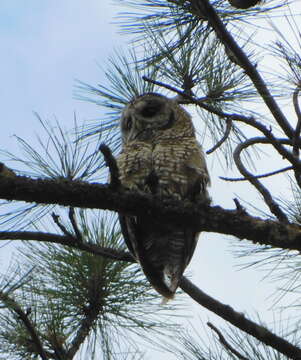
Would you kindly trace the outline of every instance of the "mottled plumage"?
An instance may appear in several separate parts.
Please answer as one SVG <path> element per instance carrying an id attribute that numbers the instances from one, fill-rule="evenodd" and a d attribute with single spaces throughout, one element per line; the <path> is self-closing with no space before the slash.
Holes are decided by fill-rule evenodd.
<path id="1" fill-rule="evenodd" d="M 209 183 L 209 177 L 203 152 L 195 136 L 195 132 L 190 115 L 175 101 L 161 95 L 153 93 L 147 93 L 133 99 L 124 109 L 121 120 L 121 129 L 123 145 L 122 151 L 117 160 L 122 185 L 131 190 L 151 193 L 162 198 L 164 197 L 180 200 L 188 199 L 192 201 L 199 199 L 209 199 L 206 187 Z M 193 254 L 199 234 L 180 224 L 169 224 L 162 219 L 156 220 L 148 216 L 126 216 L 119 214 L 120 221 L 123 234 L 127 245 L 130 251 L 139 262 L 146 276 L 154 288 L 166 298 L 172 298 L 179 284 L 180 279 Z"/>

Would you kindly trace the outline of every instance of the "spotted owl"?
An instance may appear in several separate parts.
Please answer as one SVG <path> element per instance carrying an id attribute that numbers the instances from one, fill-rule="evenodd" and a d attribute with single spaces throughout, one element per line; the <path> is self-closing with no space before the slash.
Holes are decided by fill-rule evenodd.
<path id="1" fill-rule="evenodd" d="M 199 199 L 209 200 L 207 189 L 210 181 L 205 159 L 201 146 L 196 140 L 195 131 L 190 115 L 174 100 L 156 93 L 147 93 L 135 98 L 124 108 L 121 119 L 122 149 L 121 153 L 117 159 L 121 184 L 125 188 L 138 192 L 150 193 L 159 198 L 166 198 L 195 201 Z M 120 214 L 119 218 L 122 232 L 126 243 L 131 253 L 140 264 L 145 275 L 155 290 L 167 299 L 173 298 L 183 273 L 190 261 L 194 252 L 199 233 L 181 224 L 170 223 L 145 215 L 129 216 Z"/>

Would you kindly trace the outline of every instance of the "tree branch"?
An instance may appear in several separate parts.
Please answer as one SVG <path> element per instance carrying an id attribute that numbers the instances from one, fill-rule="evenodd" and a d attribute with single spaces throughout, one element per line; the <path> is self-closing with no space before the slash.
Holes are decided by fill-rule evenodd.
<path id="1" fill-rule="evenodd" d="M 258 121 L 252 116 L 246 116 L 234 113 L 226 113 L 213 107 L 213 106 L 205 103 L 206 98 L 195 98 L 167 84 L 147 78 L 148 77 L 143 76 L 143 79 L 146 81 L 165 88 L 170 90 L 176 93 L 187 100 L 186 104 L 187 103 L 194 104 L 207 111 L 220 117 L 228 120 L 232 120 L 242 122 L 248 125 L 257 129 L 269 139 L 271 144 L 278 152 L 281 155 L 285 158 L 294 166 L 297 171 L 301 171 L 301 164 L 300 160 L 295 157 L 292 152 L 288 151 L 285 147 L 283 147 L 276 137 L 272 133 L 271 129 L 269 129 L 263 124 Z M 291 144 L 291 140 L 287 139 L 287 143 Z M 298 141 L 298 145 L 300 146 L 300 141 Z"/>
<path id="2" fill-rule="evenodd" d="M 23 323 L 31 337 L 32 340 L 36 348 L 37 353 L 41 356 L 42 360 L 48 360 L 49 358 L 46 352 L 43 347 L 42 343 L 33 323 L 31 321 L 28 316 L 22 309 L 18 303 L 12 298 L 8 296 L 9 295 L 2 291 L 0 291 L 0 299 L 11 311 L 15 312 Z"/>
<path id="3" fill-rule="evenodd" d="M 185 292 L 198 303 L 216 314 L 240 329 L 256 338 L 267 345 L 270 346 L 291 359 L 297 360 L 301 360 L 301 349 L 295 346 L 284 339 L 274 334 L 262 326 L 257 324 L 252 321 L 247 319 L 243 314 L 235 311 L 229 306 L 219 302 L 203 292 L 186 278 L 183 276 L 180 284 L 181 289 Z"/>
<path id="4" fill-rule="evenodd" d="M 249 176 L 247 179 L 246 177 L 240 178 L 232 178 L 219 176 L 220 179 L 227 181 L 235 182 L 244 181 L 249 181 L 249 178 L 251 177 L 255 179 L 258 179 L 276 175 L 290 170 L 294 170 L 292 166 L 289 166 L 284 168 L 270 172 L 264 174 L 256 175 Z"/>
<path id="5" fill-rule="evenodd" d="M 301 88 L 300 89 L 301 83 L 295 90 L 293 94 L 293 103 L 295 111 L 297 118 L 297 124 L 294 135 L 293 144 L 293 151 L 294 155 L 298 157 L 299 155 L 299 143 L 301 128 L 301 112 L 298 100 L 298 98 Z"/>
<path id="6" fill-rule="evenodd" d="M 186 293 L 201 305 L 205 307 L 244 331 L 278 350 L 288 356 L 290 351 L 301 351 L 301 350 L 288 343 L 287 341 L 271 333 L 263 327 L 252 322 L 239 313 L 235 312 L 232 308 L 221 303 L 205 294 L 194 285 L 190 281 L 183 277 L 180 286 Z M 111 252 L 115 253 L 114 257 L 109 257 L 118 260 L 122 260 L 131 262 L 135 262 L 133 258 L 128 255 L 126 259 L 124 252 L 113 249 L 104 249 L 96 245 L 86 247 L 86 245 L 82 243 L 76 242 L 72 238 L 72 242 L 60 240 L 67 238 L 63 236 L 45 233 L 23 232 L 0 232 L 0 238 L 11 239 L 34 240 L 54 242 L 88 251 L 94 254 L 102 256 L 106 256 Z M 72 358 L 71 355 L 78 350 L 79 347 L 86 337 L 96 317 L 97 317 L 94 307 L 87 307 L 87 316 L 83 319 L 82 324 L 72 345 L 68 352 L 68 358 Z M 278 347 L 273 345 L 275 341 L 280 339 L 279 345 Z M 292 359 L 300 359 L 297 357 L 292 357 Z"/>
<path id="7" fill-rule="evenodd" d="M 226 121 L 226 129 L 224 134 L 222 138 L 210 149 L 206 151 L 206 153 L 207 155 L 212 153 L 213 152 L 223 144 L 228 138 L 230 134 L 232 127 L 232 120 L 228 118 Z"/>
<path id="8" fill-rule="evenodd" d="M 84 242 L 79 242 L 74 239 L 74 237 L 69 237 L 65 235 L 54 234 L 48 233 L 39 232 L 23 231 L 5 231 L 0 233 L 0 240 L 30 240 L 42 242 L 54 243 L 63 245 L 89 252 L 90 253 L 102 256 L 109 258 L 113 260 L 117 260 L 131 262 L 135 262 L 132 256 L 127 252 L 110 248 L 102 247 L 95 244 L 88 243 Z"/>
<path id="9" fill-rule="evenodd" d="M 79 242 L 82 242 L 83 240 L 82 235 L 78 227 L 78 225 L 76 219 L 75 212 L 73 207 L 70 207 L 68 216 L 71 223 L 76 236 L 76 240 Z"/>
<path id="10" fill-rule="evenodd" d="M 105 161 L 106 164 L 109 169 L 110 175 L 110 186 L 114 189 L 118 189 L 121 185 L 121 183 L 119 177 L 119 171 L 116 160 L 115 159 L 110 149 L 107 145 L 103 144 L 101 144 L 99 148 L 99 149 L 102 153 L 104 157 Z"/>
<path id="11" fill-rule="evenodd" d="M 191 3 L 199 17 L 202 18 L 206 15 L 208 22 L 215 31 L 216 34 L 219 39 L 229 51 L 233 53 L 234 56 L 238 61 L 239 66 L 244 70 L 251 80 L 277 122 L 287 136 L 292 139 L 294 135 L 294 131 L 267 87 L 264 81 L 254 65 L 251 62 L 249 58 L 236 42 L 219 17 L 213 7 L 208 0 L 190 0 Z"/>
<path id="12" fill-rule="evenodd" d="M 249 146 L 254 145 L 259 143 L 266 144 L 270 142 L 265 138 L 260 137 L 256 137 L 247 140 L 239 144 L 235 149 L 233 156 L 236 165 L 238 169 L 243 176 L 248 179 L 251 184 L 260 192 L 263 197 L 265 202 L 271 211 L 280 221 L 288 223 L 289 222 L 287 217 L 276 202 L 275 202 L 267 188 L 255 177 L 246 169 L 241 160 L 240 157 L 241 152 Z"/>
<path id="13" fill-rule="evenodd" d="M 71 232 L 69 232 L 66 228 L 60 221 L 60 216 L 56 214 L 53 212 L 51 215 L 54 222 L 62 232 L 67 238 L 72 238 L 73 240 L 77 240 L 76 239 Z"/>
<path id="14" fill-rule="evenodd" d="M 235 236 L 241 239 L 245 239 L 259 244 L 286 249 L 301 251 L 301 227 L 296 224 L 284 224 L 271 220 L 264 220 L 260 218 L 251 216 L 246 213 L 242 214 L 236 210 L 229 210 L 199 202 L 195 204 L 166 199 L 159 200 L 150 195 L 122 190 L 114 190 L 105 185 L 65 180 L 65 181 L 33 179 L 17 176 L 13 178 L 0 178 L 0 198 L 8 200 L 14 200 L 46 204 L 56 204 L 64 206 L 101 209 L 114 211 L 129 215 L 147 215 L 159 219 L 163 218 L 167 221 L 182 223 L 196 230 L 212 232 Z"/>

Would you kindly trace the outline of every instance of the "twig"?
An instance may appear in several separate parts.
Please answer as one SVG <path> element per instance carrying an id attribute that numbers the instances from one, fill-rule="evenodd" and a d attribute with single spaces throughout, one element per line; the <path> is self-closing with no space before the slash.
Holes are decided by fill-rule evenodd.
<path id="1" fill-rule="evenodd" d="M 251 177 L 255 179 L 263 178 L 271 176 L 285 172 L 293 169 L 293 166 L 290 166 L 277 170 L 267 173 L 259 175 L 252 175 Z M 235 182 L 242 181 L 249 181 L 249 178 L 244 177 L 242 178 L 231 178 L 219 176 L 220 179 L 227 181 Z"/>
<path id="2" fill-rule="evenodd" d="M 79 242 L 75 241 L 74 237 L 63 235 L 48 233 L 39 232 L 23 231 L 10 231 L 6 232 L 0 232 L 0 240 L 31 240 L 41 242 L 46 242 L 59 244 L 73 248 L 89 252 L 90 253 L 112 259 L 113 260 L 125 261 L 134 263 L 135 261 L 131 255 L 127 252 L 111 248 L 103 247 L 97 245 L 84 242 Z"/>
<path id="3" fill-rule="evenodd" d="M 3 302 L 11 311 L 15 312 L 23 323 L 31 337 L 32 340 L 36 348 L 38 354 L 41 356 L 42 360 L 48 360 L 49 358 L 45 350 L 44 349 L 38 333 L 36 330 L 34 325 L 29 318 L 28 313 L 23 311 L 19 304 L 12 298 L 8 296 L 9 295 L 2 291 L 0 291 L 0 298 Z"/>
<path id="4" fill-rule="evenodd" d="M 293 94 L 293 103 L 296 115 L 297 115 L 297 125 L 295 131 L 293 142 L 293 153 L 296 158 L 300 157 L 299 156 L 300 142 L 301 122 L 301 112 L 298 100 L 298 95 L 299 97 L 301 82 L 298 87 L 295 90 Z M 301 173 L 300 169 L 296 169 L 295 172 L 295 178 L 300 188 L 301 188 Z"/>
<path id="5" fill-rule="evenodd" d="M 191 3 L 201 18 L 203 18 L 205 13 L 208 19 L 208 23 L 211 25 L 220 41 L 232 52 L 235 58 L 239 60 L 239 65 L 247 74 L 270 111 L 279 125 L 290 139 L 294 137 L 294 132 L 289 122 L 284 115 L 274 98 L 271 94 L 261 76 L 257 70 L 255 65 L 252 64 L 249 58 L 234 39 L 217 14 L 214 8 L 210 3 L 209 0 L 190 0 Z"/>
<path id="6" fill-rule="evenodd" d="M 230 134 L 232 127 L 232 120 L 228 118 L 226 121 L 226 129 L 224 134 L 222 138 L 210 149 L 206 151 L 206 154 L 209 154 L 213 152 L 223 144 L 228 138 Z"/>
<path id="7" fill-rule="evenodd" d="M 183 99 L 186 99 L 190 101 L 191 103 L 198 104 L 204 101 L 209 99 L 208 97 L 204 97 L 202 98 L 196 99 L 190 94 L 182 90 L 177 89 L 177 88 L 159 81 L 151 79 L 146 76 L 142 76 L 142 79 L 145 81 L 150 83 L 167 89 L 178 94 L 179 96 L 179 98 L 177 98 L 177 102 L 180 103 L 182 103 Z"/>
<path id="8" fill-rule="evenodd" d="M 249 359 L 243 356 L 228 343 L 225 338 L 222 334 L 212 323 L 208 322 L 207 323 L 208 327 L 209 327 L 218 335 L 220 343 L 228 350 L 241 360 L 249 360 Z"/>
<path id="9" fill-rule="evenodd" d="M 106 165 L 108 166 L 110 173 L 110 186 L 114 189 L 118 189 L 121 185 L 119 178 L 119 171 L 116 160 L 112 154 L 111 150 L 110 149 L 107 145 L 103 144 L 101 144 L 99 148 L 99 149 L 102 153 L 104 157 Z"/>
<path id="10" fill-rule="evenodd" d="M 206 294 L 202 291 L 186 278 L 182 277 L 180 284 L 181 289 L 188 294 L 191 298 L 204 307 L 218 315 L 238 328 L 251 335 L 260 341 L 273 348 L 285 355 L 290 359 L 299 360 L 301 359 L 301 349 L 282 338 L 276 335 L 267 329 L 246 318 L 243 314 L 233 310 L 233 308 L 218 301 Z"/>
<path id="11" fill-rule="evenodd" d="M 82 235 L 78 227 L 77 222 L 75 216 L 75 212 L 73 207 L 70 207 L 69 210 L 69 218 L 73 228 L 76 235 L 76 239 L 80 242 L 84 241 L 83 240 Z"/>
<path id="12" fill-rule="evenodd" d="M 72 239 L 76 240 L 76 239 L 73 235 L 73 234 L 69 232 L 66 228 L 60 221 L 60 216 L 54 213 L 51 214 L 51 215 L 53 219 L 54 222 L 62 232 L 62 233 L 68 237 L 72 238 Z"/>
<path id="13" fill-rule="evenodd" d="M 248 147 L 255 144 L 260 143 L 265 143 L 263 144 L 269 143 L 266 138 L 259 137 L 255 137 L 247 140 L 239 144 L 235 149 L 233 155 L 234 160 L 237 167 L 240 172 L 252 185 L 256 187 L 256 188 L 262 195 L 266 204 L 267 204 L 271 211 L 281 222 L 288 223 L 289 221 L 285 213 L 281 209 L 278 204 L 274 201 L 270 193 L 266 187 L 255 177 L 249 172 L 243 164 L 240 157 L 241 152 Z"/>
<path id="14" fill-rule="evenodd" d="M 299 93 L 301 89 L 300 90 L 301 83 L 295 90 L 293 94 L 293 103 L 295 111 L 297 118 L 297 124 L 294 135 L 293 142 L 293 154 L 298 157 L 299 155 L 299 144 L 301 128 L 301 112 L 298 100 Z"/>
<path id="15" fill-rule="evenodd" d="M 234 198 L 233 200 L 236 206 L 236 209 L 238 213 L 243 214 L 247 214 L 247 212 L 246 211 L 237 198 Z"/>

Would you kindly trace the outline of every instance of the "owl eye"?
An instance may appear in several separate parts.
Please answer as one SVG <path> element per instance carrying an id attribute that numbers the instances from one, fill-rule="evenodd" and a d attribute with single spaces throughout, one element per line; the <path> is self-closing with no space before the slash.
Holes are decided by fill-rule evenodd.
<path id="1" fill-rule="evenodd" d="M 125 118 L 124 121 L 124 129 L 126 130 L 130 130 L 132 126 L 132 118 L 133 117 L 129 116 Z"/>

